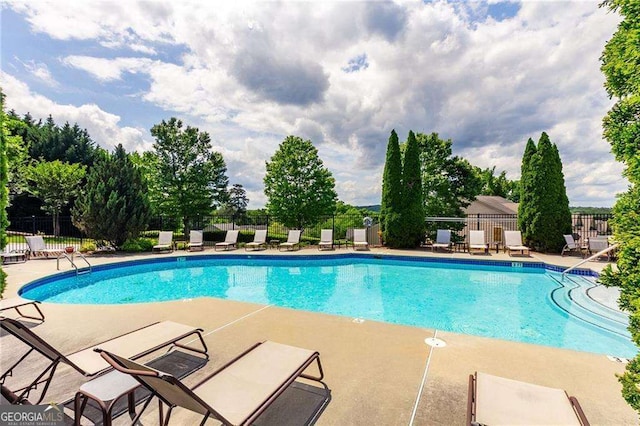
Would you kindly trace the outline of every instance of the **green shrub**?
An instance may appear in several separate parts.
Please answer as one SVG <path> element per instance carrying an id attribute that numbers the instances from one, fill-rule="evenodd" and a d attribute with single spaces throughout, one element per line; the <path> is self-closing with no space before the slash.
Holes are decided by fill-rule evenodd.
<path id="1" fill-rule="evenodd" d="M 3 293 L 6 286 L 6 278 L 7 274 L 0 268 L 0 298 L 1 298 Z"/>
<path id="2" fill-rule="evenodd" d="M 130 239 L 125 242 L 121 247 L 122 251 L 127 252 L 142 252 L 151 251 L 155 243 L 151 240 L 146 238 L 138 238 L 136 239 Z"/>
<path id="3" fill-rule="evenodd" d="M 97 247 L 94 241 L 85 241 L 81 246 L 80 251 L 81 253 L 85 253 L 89 252 L 96 251 Z"/>

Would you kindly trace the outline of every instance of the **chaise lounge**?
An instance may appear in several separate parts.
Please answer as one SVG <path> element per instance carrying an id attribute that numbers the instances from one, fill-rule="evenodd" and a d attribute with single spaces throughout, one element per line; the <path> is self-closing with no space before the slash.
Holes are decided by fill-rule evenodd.
<path id="1" fill-rule="evenodd" d="M 485 239 L 485 230 L 470 230 L 469 247 L 469 253 L 472 254 L 475 252 L 472 250 L 482 250 L 484 254 L 488 254 L 488 245 Z"/>
<path id="2" fill-rule="evenodd" d="M 7 377 L 11 377 L 15 368 L 19 365 L 33 352 L 39 353 L 49 360 L 48 364 L 30 384 L 15 392 L 19 399 L 28 398 L 30 392 L 40 384 L 44 384 L 38 403 L 44 399 L 57 368 L 61 363 L 68 365 L 86 377 L 94 377 L 112 368 L 93 350 L 98 347 L 118 352 L 124 356 L 135 359 L 172 345 L 184 349 L 204 355 L 208 359 L 208 349 L 201 335 L 202 329 L 169 321 L 158 322 L 111 339 L 90 347 L 65 355 L 52 346 L 26 326 L 18 321 L 8 318 L 0 317 L 0 328 L 20 340 L 30 348 L 16 363 L 10 366 L 3 366 L 4 371 L 0 377 L 0 383 L 4 383 Z M 180 341 L 194 336 L 200 343 L 202 348 L 191 346 Z"/>
<path id="3" fill-rule="evenodd" d="M 200 414 L 203 418 L 200 424 L 204 424 L 210 416 L 225 425 L 249 425 L 254 423 L 296 379 L 302 378 L 319 382 L 327 393 L 319 413 L 329 401 L 329 391 L 323 380 L 323 372 L 318 352 L 268 341 L 253 346 L 191 388 L 172 376 L 139 364 L 126 358 L 101 349 L 97 349 L 103 357 L 114 369 L 132 376 L 160 399 L 160 424 L 168 425 L 174 407 L 181 407 Z M 317 363 L 318 375 L 312 376 L 304 373 L 313 363 Z M 169 408 L 164 419 L 162 404 L 166 404 Z"/>
<path id="4" fill-rule="evenodd" d="M 14 309 L 20 316 L 25 318 L 38 320 L 44 322 L 45 318 L 44 314 L 42 312 L 38 306 L 39 301 L 31 300 L 24 299 L 20 297 L 12 297 L 14 298 L 0 299 L 0 312 L 7 310 Z M 39 316 L 26 315 L 19 309 L 28 306 L 28 305 L 32 305 L 38 313 Z"/>
<path id="5" fill-rule="evenodd" d="M 567 394 L 564 390 L 546 387 L 491 375 L 484 373 L 477 372 L 469 377 L 469 384 L 467 414 L 467 426 L 488 425 L 577 425 L 586 426 L 590 424 L 576 398 Z"/>
<path id="6" fill-rule="evenodd" d="M 333 250 L 333 230 L 331 229 L 322 229 L 321 232 L 320 240 L 318 244 L 318 249 L 321 250 L 325 249 L 332 250 Z"/>
<path id="7" fill-rule="evenodd" d="M 279 244 L 279 250 L 285 248 L 288 250 L 294 250 L 300 248 L 300 242 L 301 230 L 289 230 L 288 234 L 288 238 L 286 242 Z"/>
<path id="8" fill-rule="evenodd" d="M 518 251 L 521 255 L 525 255 L 529 256 L 530 251 L 529 247 L 523 245 L 522 240 L 521 231 L 505 231 L 504 234 L 505 235 L 504 242 L 504 251 L 508 251 L 509 256 L 512 256 L 512 251 Z"/>
<path id="9" fill-rule="evenodd" d="M 267 231 L 266 229 L 262 230 L 256 230 L 254 236 L 254 241 L 250 242 L 245 245 L 245 251 L 248 251 L 249 249 L 254 250 L 266 249 L 266 245 Z"/>
<path id="10" fill-rule="evenodd" d="M 366 233 L 366 229 L 354 229 L 353 232 L 353 249 L 355 250 L 361 248 L 367 250 L 368 250 L 369 246 L 367 239 Z"/>
<path id="11" fill-rule="evenodd" d="M 432 252 L 437 249 L 443 248 L 441 249 L 451 250 L 451 230 L 446 230 L 438 229 L 437 231 L 436 242 L 432 244 Z"/>
<path id="12" fill-rule="evenodd" d="M 190 237 L 189 242 L 187 247 L 189 251 L 199 250 L 200 251 L 204 250 L 203 241 L 203 230 L 190 230 Z"/>
<path id="13" fill-rule="evenodd" d="M 159 251 L 163 252 L 166 251 L 173 252 L 173 231 L 160 231 L 159 234 L 158 244 L 152 247 L 152 251 Z"/>
<path id="14" fill-rule="evenodd" d="M 61 255 L 65 251 L 62 249 L 47 249 L 44 240 L 42 236 L 36 235 L 38 236 L 25 236 L 26 242 L 29 248 L 30 256 L 33 257 L 38 257 L 42 256 L 46 258 L 52 257 L 56 258 Z"/>
<path id="15" fill-rule="evenodd" d="M 239 231 L 237 230 L 228 230 L 226 233 L 225 240 L 222 242 L 216 243 L 213 250 L 217 251 L 218 248 L 223 248 L 224 250 L 228 250 L 237 248 L 237 242 Z"/>
<path id="16" fill-rule="evenodd" d="M 562 250 L 561 256 L 563 256 L 567 253 L 576 252 L 583 256 L 587 253 L 589 249 L 588 245 L 581 245 L 576 242 L 572 234 L 563 235 L 566 243 Z"/>

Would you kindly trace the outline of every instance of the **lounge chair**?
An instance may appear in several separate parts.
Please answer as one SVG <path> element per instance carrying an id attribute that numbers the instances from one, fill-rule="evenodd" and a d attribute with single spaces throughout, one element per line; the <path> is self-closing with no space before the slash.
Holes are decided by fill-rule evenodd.
<path id="1" fill-rule="evenodd" d="M 288 238 L 286 242 L 280 244 L 279 249 L 285 248 L 288 250 L 300 249 L 300 242 L 301 230 L 289 230 L 288 234 Z"/>
<path id="2" fill-rule="evenodd" d="M 573 425 L 587 426 L 589 423 L 576 397 L 571 397 L 562 389 L 551 388 L 477 372 L 470 376 L 467 413 L 467 425 Z"/>
<path id="3" fill-rule="evenodd" d="M 239 231 L 237 230 L 228 230 L 226 233 L 225 240 L 222 242 L 216 243 L 214 249 L 216 252 L 218 248 L 224 248 L 224 250 L 229 250 L 233 248 L 237 248 L 237 242 Z"/>
<path id="4" fill-rule="evenodd" d="M 609 247 L 608 237 L 604 236 L 600 236 L 598 237 L 590 237 L 588 240 L 588 253 L 591 255 L 595 254 Z M 602 255 L 607 257 L 607 259 L 610 260 L 610 251 Z"/>
<path id="5" fill-rule="evenodd" d="M 432 253 L 436 249 L 441 249 L 439 248 L 445 249 L 451 251 L 451 230 L 446 230 L 438 229 L 437 231 L 436 242 L 432 244 Z"/>
<path id="6" fill-rule="evenodd" d="M 321 232 L 320 240 L 318 244 L 318 248 L 319 250 L 326 249 L 333 250 L 333 230 L 331 229 L 322 229 Z"/>
<path id="7" fill-rule="evenodd" d="M 203 240 L 203 231 L 201 230 L 191 230 L 190 233 L 190 237 L 189 242 L 187 247 L 189 251 L 198 250 L 202 251 L 203 249 L 204 251 Z"/>
<path id="8" fill-rule="evenodd" d="M 25 236 L 26 242 L 29 248 L 30 256 L 33 257 L 38 257 L 43 256 L 46 258 L 53 257 L 57 258 L 59 256 L 64 253 L 64 249 L 47 249 L 44 240 L 42 236 Z"/>
<path id="9" fill-rule="evenodd" d="M 4 371 L 0 377 L 0 383 L 4 383 L 6 378 L 12 376 L 13 370 L 34 351 L 47 358 L 50 362 L 35 379 L 26 387 L 15 392 L 20 399 L 28 397 L 29 393 L 40 384 L 45 383 L 37 404 L 42 401 L 52 380 L 57 367 L 60 363 L 67 364 L 86 377 L 93 377 L 110 369 L 110 365 L 93 350 L 97 347 L 115 351 L 124 356 L 135 359 L 172 345 L 184 349 L 208 356 L 208 349 L 201 335 L 202 329 L 169 321 L 158 322 L 79 351 L 67 355 L 63 354 L 20 322 L 9 318 L 0 317 L 0 328 L 19 339 L 30 348 L 13 366 L 3 366 Z M 198 339 L 203 349 L 179 342 L 190 337 L 192 342 L 194 334 Z"/>
<path id="10" fill-rule="evenodd" d="M 368 249 L 369 245 L 367 241 L 366 231 L 368 231 L 365 229 L 354 229 L 353 232 L 353 246 L 354 250 L 359 248 Z"/>
<path id="11" fill-rule="evenodd" d="M 173 231 L 160 231 L 159 236 L 158 245 L 153 246 L 152 251 L 168 251 L 173 252 Z"/>
<path id="12" fill-rule="evenodd" d="M 266 229 L 262 230 L 256 230 L 254 236 L 254 241 L 250 242 L 245 245 L 246 252 L 249 248 L 252 250 L 266 249 L 266 245 L 267 231 Z"/>
<path id="13" fill-rule="evenodd" d="M 485 239 L 485 230 L 471 230 L 469 240 L 469 253 L 471 254 L 475 252 L 472 250 L 482 250 L 486 254 L 488 254 L 488 245 Z"/>
<path id="14" fill-rule="evenodd" d="M 38 307 L 39 301 L 31 300 L 24 299 L 20 297 L 12 297 L 14 298 L 0 299 L 0 312 L 11 309 L 14 309 L 21 317 L 38 320 L 44 322 L 45 318 L 44 314 L 42 312 Z M 19 309 L 31 305 L 32 305 L 38 313 L 39 316 L 24 315 Z"/>
<path id="15" fill-rule="evenodd" d="M 1 264 L 17 263 L 22 262 L 27 262 L 27 253 L 23 251 L 9 251 L 7 246 L 3 252 L 0 252 L 0 258 Z"/>
<path id="16" fill-rule="evenodd" d="M 523 245 L 522 240 L 521 231 L 504 231 L 505 238 L 504 239 L 504 251 L 508 251 L 510 257 L 512 251 L 519 251 L 523 255 L 527 252 L 528 256 L 530 251 L 529 247 Z"/>
<path id="17" fill-rule="evenodd" d="M 577 243 L 574 239 L 573 235 L 568 234 L 563 236 L 566 243 L 562 250 L 561 255 L 562 257 L 566 252 L 570 253 L 575 251 L 584 257 L 584 254 L 586 254 L 589 248 L 588 245 L 581 245 Z"/>
<path id="18" fill-rule="evenodd" d="M 132 376 L 160 399 L 160 424 L 167 425 L 170 419 L 172 410 L 176 407 L 182 407 L 200 414 L 204 416 L 200 424 L 205 424 L 208 418 L 212 417 L 225 425 L 249 425 L 254 423 L 264 411 L 272 405 L 285 390 L 299 378 L 309 379 L 321 383 L 327 395 L 320 410 L 329 402 L 329 391 L 323 380 L 323 372 L 318 352 L 268 341 L 255 345 L 191 388 L 172 376 L 145 366 L 110 352 L 98 349 L 103 357 L 115 369 Z M 312 376 L 304 373 L 313 363 L 317 363 L 318 375 Z M 162 404 L 166 404 L 168 408 L 164 422 Z"/>

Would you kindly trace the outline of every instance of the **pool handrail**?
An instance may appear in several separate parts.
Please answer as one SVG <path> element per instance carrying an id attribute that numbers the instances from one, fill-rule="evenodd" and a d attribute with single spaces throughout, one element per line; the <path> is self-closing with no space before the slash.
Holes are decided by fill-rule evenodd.
<path id="1" fill-rule="evenodd" d="M 617 243 L 606 248 L 587 258 L 582 260 L 574 265 L 566 269 L 562 272 L 562 275 L 563 279 L 566 274 L 587 262 L 597 258 L 602 255 L 607 253 L 618 247 Z"/>

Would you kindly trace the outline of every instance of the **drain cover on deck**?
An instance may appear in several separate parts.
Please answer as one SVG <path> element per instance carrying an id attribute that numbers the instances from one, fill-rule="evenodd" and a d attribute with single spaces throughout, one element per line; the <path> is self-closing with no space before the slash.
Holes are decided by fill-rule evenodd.
<path id="1" fill-rule="evenodd" d="M 447 343 L 440 339 L 431 337 L 432 338 L 426 338 L 425 341 L 426 344 L 432 347 L 438 348 L 447 346 L 446 345 L 446 344 Z"/>

